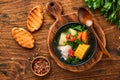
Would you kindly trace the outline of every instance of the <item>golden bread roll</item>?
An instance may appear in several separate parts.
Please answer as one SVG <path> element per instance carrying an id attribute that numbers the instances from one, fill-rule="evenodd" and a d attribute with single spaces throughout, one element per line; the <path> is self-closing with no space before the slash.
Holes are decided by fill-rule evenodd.
<path id="1" fill-rule="evenodd" d="M 33 8 L 28 15 L 27 22 L 27 26 L 29 30 L 29 31 L 33 32 L 37 30 L 42 26 L 43 20 L 43 11 L 42 6 L 37 6 Z"/>
<path id="2" fill-rule="evenodd" d="M 16 27 L 12 29 L 12 34 L 13 38 L 17 41 L 17 43 L 23 47 L 28 48 L 33 48 L 34 46 L 34 39 L 30 32 L 29 32 L 26 30 L 22 28 L 18 28 Z"/>

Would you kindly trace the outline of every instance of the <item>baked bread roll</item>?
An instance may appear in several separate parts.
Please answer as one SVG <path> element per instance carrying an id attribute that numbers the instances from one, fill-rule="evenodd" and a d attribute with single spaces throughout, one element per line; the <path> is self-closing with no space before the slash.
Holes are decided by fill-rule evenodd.
<path id="1" fill-rule="evenodd" d="M 33 32 L 37 30 L 42 26 L 43 20 L 43 10 L 42 6 L 37 6 L 33 8 L 28 15 L 27 22 L 27 26 L 30 32 Z"/>
<path id="2" fill-rule="evenodd" d="M 33 48 L 34 46 L 34 39 L 30 32 L 29 32 L 26 30 L 22 28 L 13 28 L 12 30 L 12 34 L 13 38 L 17 41 L 17 43 L 23 47 L 28 48 Z"/>

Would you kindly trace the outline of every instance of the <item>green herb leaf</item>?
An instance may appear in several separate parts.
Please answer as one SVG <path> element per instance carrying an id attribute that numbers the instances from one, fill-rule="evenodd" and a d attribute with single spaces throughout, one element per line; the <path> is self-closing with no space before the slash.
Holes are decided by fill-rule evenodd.
<path id="1" fill-rule="evenodd" d="M 95 9 L 99 8 L 101 4 L 101 1 L 103 0 L 94 0 L 93 7 Z"/>
<path id="2" fill-rule="evenodd" d="M 79 62 L 81 60 L 79 58 L 75 57 L 69 57 L 69 55 L 66 61 L 66 62 L 70 64 L 71 63 L 73 63 L 74 64 Z"/>
<path id="3" fill-rule="evenodd" d="M 118 28 L 120 28 L 120 18 L 117 22 Z"/>
<path id="4" fill-rule="evenodd" d="M 81 60 L 78 58 L 76 56 L 72 62 L 73 64 L 74 62 L 74 64 L 79 62 Z"/>
<path id="5" fill-rule="evenodd" d="M 111 24 L 112 23 L 117 23 L 118 27 L 120 26 L 119 21 L 118 21 L 120 18 L 120 0 L 85 0 L 86 3 L 88 7 L 92 9 L 93 10 L 94 8 L 94 10 L 98 8 L 101 8 L 100 14 L 104 16 L 106 19 L 107 20 L 109 20 Z"/>
<path id="6" fill-rule="evenodd" d="M 78 39 L 77 39 L 72 42 L 67 41 L 66 44 L 66 45 L 70 45 L 74 51 L 75 49 L 76 51 L 76 47 L 77 48 L 79 44 L 83 44 L 85 42 L 83 42 Z"/>
<path id="7" fill-rule="evenodd" d="M 92 4 L 93 6 L 93 0 L 85 0 L 85 1 L 87 4 L 89 8 L 93 8 Z"/>
<path id="8" fill-rule="evenodd" d="M 73 27 L 73 29 L 81 32 L 85 30 L 85 27 L 81 25 L 77 25 L 79 26 Z"/>

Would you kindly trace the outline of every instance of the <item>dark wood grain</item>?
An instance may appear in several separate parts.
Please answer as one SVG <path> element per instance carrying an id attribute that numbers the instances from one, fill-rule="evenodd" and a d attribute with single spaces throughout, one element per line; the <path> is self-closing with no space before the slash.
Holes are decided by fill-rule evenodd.
<path id="1" fill-rule="evenodd" d="M 100 61 L 102 57 L 102 53 L 99 48 L 100 47 L 98 47 L 96 52 L 92 59 L 85 64 L 84 64 L 80 66 L 69 66 L 61 62 L 56 56 L 52 49 L 52 48 L 51 44 L 52 46 L 53 37 L 58 29 L 63 25 L 69 22 L 79 22 L 78 17 L 78 13 L 74 13 L 66 15 L 62 15 L 61 12 L 62 14 L 62 5 L 57 1 L 52 1 L 48 3 L 46 8 L 49 13 L 53 15 L 56 19 L 56 20 L 51 26 L 49 30 L 48 37 L 48 48 L 51 56 L 58 65 L 62 68 L 66 70 L 67 70 L 75 72 L 81 72 L 89 69 L 95 65 L 96 63 Z M 94 25 L 95 23 L 94 28 L 95 26 L 98 30 L 97 32 L 101 33 L 97 35 L 100 35 L 100 37 L 105 47 L 106 45 L 105 36 L 103 31 L 100 25 L 99 25 L 94 17 L 92 17 L 94 20 Z"/>
<path id="2" fill-rule="evenodd" d="M 58 66 L 57 65 L 54 60 L 50 57 L 47 46 L 47 39 L 49 28 L 54 22 L 56 20 L 48 14 L 45 9 L 46 4 L 50 1 L 48 0 L 0 0 L 0 80 L 119 80 L 120 78 L 120 30 L 115 26 L 117 25 L 111 25 L 106 21 L 105 20 L 103 16 L 100 16 L 100 11 L 94 11 L 93 14 L 94 16 L 100 24 L 105 33 L 106 39 L 106 47 L 111 54 L 111 58 L 107 58 L 103 56 L 103 57 L 100 62 L 90 69 L 86 71 L 77 73 L 71 72 L 63 69 Z M 35 46 L 36 47 L 31 50 L 22 48 L 14 41 L 11 35 L 11 29 L 14 27 L 21 27 L 27 29 L 26 23 L 27 19 L 27 16 L 31 9 L 37 5 L 42 5 L 44 8 L 44 23 L 40 30 L 34 33 L 33 34 L 34 37 L 36 41 Z M 33 56 L 33 52 L 34 53 L 38 52 L 40 56 L 41 55 L 47 56 L 51 63 L 51 70 L 49 74 L 47 76 L 43 77 L 38 77 L 33 74 L 30 68 L 30 63 L 28 59 L 28 58 Z M 63 8 L 63 12 L 64 14 L 68 14 L 72 12 L 76 12 L 78 9 L 80 7 L 84 5 L 84 0 L 56 0 L 61 2 Z M 96 30 L 98 30 L 97 27 Z"/>

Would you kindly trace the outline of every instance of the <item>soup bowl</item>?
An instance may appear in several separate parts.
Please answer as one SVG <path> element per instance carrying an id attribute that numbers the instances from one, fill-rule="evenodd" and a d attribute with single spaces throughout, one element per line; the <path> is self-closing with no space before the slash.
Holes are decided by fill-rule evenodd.
<path id="1" fill-rule="evenodd" d="M 52 50 L 58 59 L 63 63 L 70 66 L 78 66 L 82 65 L 86 63 L 92 58 L 96 51 L 97 47 L 97 41 L 94 35 L 90 29 L 86 26 L 80 23 L 74 22 L 70 22 L 68 23 L 67 23 L 60 27 L 56 32 L 53 38 L 52 45 L 51 43 Z M 68 57 L 65 61 L 65 58 L 61 56 L 63 56 L 61 53 L 61 52 L 58 47 L 59 47 L 59 42 L 61 34 L 62 33 L 66 31 L 67 29 L 71 28 L 78 29 L 79 27 L 80 26 L 82 27 L 80 29 L 88 30 L 87 31 L 89 34 L 88 39 L 88 43 L 86 43 L 90 45 L 90 46 L 88 50 L 87 49 L 87 53 L 86 51 L 85 54 L 83 58 L 83 59 L 80 60 L 75 63 L 73 62 L 69 62 Z"/>

